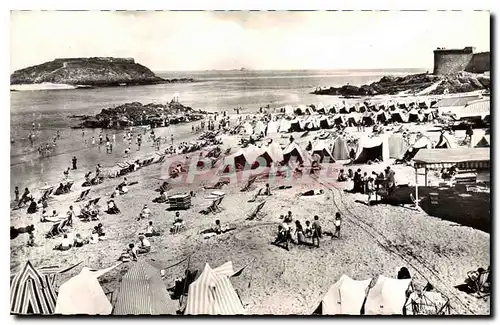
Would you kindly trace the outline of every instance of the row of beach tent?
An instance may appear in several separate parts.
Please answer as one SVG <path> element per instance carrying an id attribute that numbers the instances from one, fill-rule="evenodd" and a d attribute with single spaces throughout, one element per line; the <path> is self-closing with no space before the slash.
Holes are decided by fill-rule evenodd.
<path id="1" fill-rule="evenodd" d="M 161 269 L 145 260 L 140 260 L 132 265 L 122 279 L 113 306 L 98 279 L 122 263 L 100 270 L 93 270 L 83 266 L 80 273 L 66 281 L 56 290 L 55 282 L 46 272 L 37 269 L 28 261 L 19 273 L 11 276 L 10 310 L 12 314 L 32 314 L 49 315 L 53 314 L 72 315 L 156 315 L 173 314 L 174 307 L 161 275 Z M 421 303 L 422 295 L 406 296 L 411 286 L 411 279 L 393 279 L 381 275 L 374 279 L 359 281 L 355 280 L 344 274 L 327 292 L 314 314 L 333 315 L 373 315 L 416 314 L 415 309 L 406 309 L 413 304 Z M 183 314 L 188 315 L 243 315 L 247 314 L 239 296 L 230 279 L 241 274 L 245 267 L 235 272 L 231 260 L 216 268 L 211 268 L 208 263 L 196 280 L 189 285 L 187 300 Z M 431 314 L 439 314 L 448 303 L 446 299 L 437 299 L 430 295 L 433 307 L 440 306 Z M 427 292 L 436 296 L 435 292 Z"/>

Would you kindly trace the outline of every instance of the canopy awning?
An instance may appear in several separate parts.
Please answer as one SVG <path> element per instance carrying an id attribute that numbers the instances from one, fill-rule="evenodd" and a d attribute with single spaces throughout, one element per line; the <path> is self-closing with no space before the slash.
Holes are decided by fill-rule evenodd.
<path id="1" fill-rule="evenodd" d="M 459 148 L 455 149 L 421 149 L 416 155 L 413 160 L 416 168 L 448 168 L 455 165 L 462 169 L 489 168 L 490 166 L 490 152 L 489 148 Z"/>

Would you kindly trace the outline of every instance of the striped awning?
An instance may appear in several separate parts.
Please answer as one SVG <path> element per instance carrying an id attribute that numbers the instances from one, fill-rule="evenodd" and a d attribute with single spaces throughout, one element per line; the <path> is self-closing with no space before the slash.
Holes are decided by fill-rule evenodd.
<path id="1" fill-rule="evenodd" d="M 239 298 L 235 290 L 230 281 L 229 277 L 235 274 L 233 269 L 232 262 L 228 262 L 213 270 L 207 263 L 199 278 L 189 286 L 188 296 L 185 314 L 188 315 L 241 315 L 246 313 Z"/>
<path id="2" fill-rule="evenodd" d="M 28 261 L 19 273 L 11 277 L 10 286 L 11 290 L 10 294 L 11 314 L 53 314 L 55 309 L 57 296 L 48 275 L 39 272 L 32 266 L 31 262 Z"/>
<path id="3" fill-rule="evenodd" d="M 482 169 L 490 167 L 490 152 L 489 148 L 458 148 L 454 149 L 421 149 L 413 159 L 415 168 L 449 168 L 453 166 L 456 166 L 461 169 Z"/>
<path id="4" fill-rule="evenodd" d="M 170 299 L 168 293 L 160 275 L 160 270 L 155 268 L 145 261 L 140 261 L 134 264 L 123 278 L 121 284 L 116 303 L 113 311 L 113 315 L 161 315 L 168 314 L 167 304 Z"/>

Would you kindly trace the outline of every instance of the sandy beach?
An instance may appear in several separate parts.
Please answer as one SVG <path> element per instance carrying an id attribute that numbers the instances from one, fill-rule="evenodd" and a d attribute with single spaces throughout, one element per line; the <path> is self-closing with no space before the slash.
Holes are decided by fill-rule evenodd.
<path id="1" fill-rule="evenodd" d="M 188 266 L 186 261 L 172 268 L 167 267 L 189 257 L 189 268 L 201 271 L 206 262 L 214 268 L 230 260 L 237 269 L 247 266 L 240 276 L 231 280 L 249 314 L 312 314 L 329 288 L 343 274 L 361 280 L 383 275 L 394 278 L 399 268 L 406 266 L 412 275 L 414 285 L 421 289 L 428 282 L 449 298 L 453 314 L 489 314 L 489 299 L 476 299 L 452 287 L 462 283 L 467 271 L 490 265 L 489 237 L 488 233 L 430 216 L 423 211 L 382 204 L 371 207 L 359 202 L 366 202 L 366 195 L 345 193 L 353 186 L 351 182 L 342 183 L 309 177 L 294 181 L 291 189 L 275 190 L 266 200 L 263 217 L 250 221 L 245 218 L 264 199 L 260 196 L 256 202 L 248 202 L 258 189 L 264 187 L 267 179 L 258 177 L 249 192 L 239 192 L 245 182 L 232 183 L 220 189 L 225 193 L 222 213 L 205 215 L 198 212 L 211 204 L 206 198 L 214 190 L 206 190 L 198 183 L 177 183 L 167 194 L 194 192 L 191 209 L 179 212 L 185 223 L 185 229 L 177 234 L 167 233 L 174 220 L 175 211 L 167 211 L 168 204 L 152 203 L 152 199 L 159 195 L 154 190 L 162 184 L 165 170 L 169 163 L 168 157 L 164 164 L 152 164 L 126 176 L 129 182 L 139 182 L 131 187 L 129 192 L 114 199 L 122 214 L 111 215 L 101 212 L 101 220 L 87 223 L 75 219 L 71 234 L 89 235 L 95 225 L 100 222 L 104 225 L 106 235 L 104 241 L 61 252 L 52 249 L 61 239 L 46 239 L 45 234 L 52 224 L 39 222 L 39 214 L 25 214 L 25 209 L 11 211 L 11 226 L 36 225 L 36 247 L 26 248 L 26 237 L 21 236 L 11 241 L 11 272 L 17 271 L 28 259 L 36 266 L 68 266 L 80 262 L 91 268 L 105 268 L 115 263 L 128 244 L 137 241 L 138 234 L 144 231 L 149 220 L 165 234 L 151 238 L 152 252 L 142 257 L 166 270 L 165 284 L 167 288 L 174 285 L 174 279 L 181 277 Z M 341 239 L 332 239 L 324 235 L 319 248 L 291 245 L 290 252 L 270 244 L 274 239 L 277 227 L 282 221 L 279 216 L 291 210 L 295 219 L 304 222 L 318 215 L 325 230 L 333 230 L 335 212 L 341 212 L 344 222 Z M 101 284 L 105 292 L 109 292 L 112 305 L 122 277 L 133 262 L 121 265 L 101 278 Z M 80 205 L 74 202 L 82 189 L 78 183 L 70 194 L 52 198 L 49 202 L 49 211 L 54 209 L 63 215 L 71 204 L 79 214 Z M 100 197 L 101 211 L 116 186 L 124 180 L 120 177 L 92 187 L 89 199 Z M 237 229 L 205 240 L 199 233 L 212 226 L 217 218 L 223 225 Z M 398 184 L 411 184 L 415 181 L 412 167 L 394 164 Z M 239 135 L 226 135 L 221 136 L 223 140 L 222 151 L 232 146 L 232 152 L 236 152 Z M 347 169 L 344 161 L 321 165 L 334 175 L 341 169 Z M 365 172 L 382 171 L 390 162 L 358 166 Z M 301 132 L 292 134 L 301 147 L 322 131 L 312 131 L 307 137 L 301 138 Z M 317 197 L 296 197 L 304 190 L 324 188 L 325 193 Z M 144 203 L 152 210 L 151 219 L 136 221 Z M 79 273 L 79 267 L 58 276 L 58 284 Z M 267 137 L 285 145 L 288 140 L 279 134 Z M 174 313 L 179 307 L 179 301 L 171 301 L 169 308 Z M 182 141 L 192 141 L 197 135 L 187 135 Z M 349 128 L 353 135 L 357 128 Z"/>

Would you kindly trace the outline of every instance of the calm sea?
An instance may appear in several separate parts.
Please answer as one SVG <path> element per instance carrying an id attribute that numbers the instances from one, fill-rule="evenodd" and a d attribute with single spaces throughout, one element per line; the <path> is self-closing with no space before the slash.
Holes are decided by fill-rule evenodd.
<path id="1" fill-rule="evenodd" d="M 52 182 L 60 178 L 65 167 L 70 166 L 72 156 L 78 157 L 80 169 L 91 168 L 105 156 L 108 161 L 111 157 L 95 148 L 85 147 L 84 139 L 90 144 L 92 135 L 98 138 L 99 130 L 85 130 L 85 135 L 79 130 L 69 129 L 80 121 L 68 117 L 74 114 L 96 114 L 103 109 L 129 102 L 136 101 L 143 103 L 165 103 L 171 100 L 174 95 L 179 95 L 179 102 L 197 109 L 203 109 L 209 111 L 227 111 L 232 114 L 234 108 L 241 107 L 246 112 L 256 111 L 259 107 L 267 105 L 274 107 L 303 104 L 333 103 L 337 99 L 327 96 L 319 96 L 308 94 L 317 87 L 341 86 L 347 83 L 359 85 L 376 81 L 384 75 L 402 75 L 421 71 L 409 69 L 405 70 L 353 70 L 331 71 L 308 70 L 294 71 L 204 71 L 182 72 L 158 72 L 157 74 L 165 78 L 193 78 L 198 81 L 194 83 L 68 90 L 50 90 L 10 92 L 11 102 L 11 187 L 19 186 L 21 193 L 25 186 L 38 187 L 46 181 Z M 48 158 L 41 158 L 37 150 L 38 144 L 50 142 L 59 129 L 62 135 L 53 154 Z M 121 135 L 117 132 L 117 148 L 112 156 L 117 162 L 123 152 Z M 37 125 L 35 145 L 31 147 L 28 137 L 34 121 Z M 175 129 L 167 131 L 176 133 Z M 112 131 L 108 131 L 111 137 Z"/>

